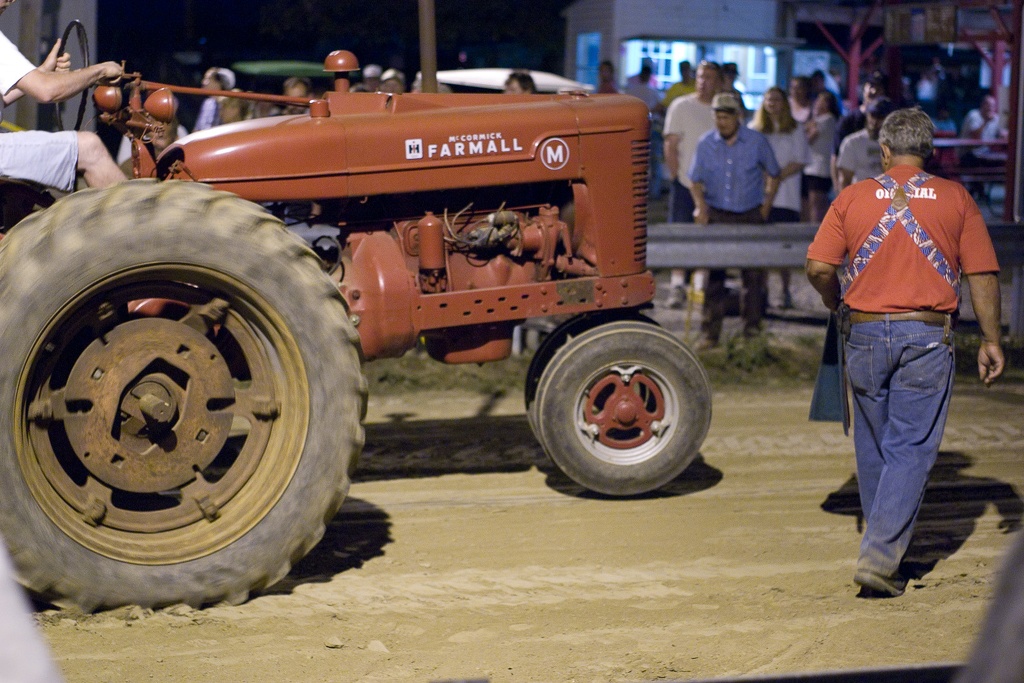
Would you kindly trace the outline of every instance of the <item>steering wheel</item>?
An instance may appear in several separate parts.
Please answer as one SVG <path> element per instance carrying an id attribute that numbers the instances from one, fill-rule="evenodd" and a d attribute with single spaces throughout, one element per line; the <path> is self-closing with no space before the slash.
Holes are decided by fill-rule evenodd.
<path id="1" fill-rule="evenodd" d="M 86 68 L 90 65 L 87 33 L 83 24 L 78 20 L 72 20 L 67 26 L 58 45 L 57 56 L 63 54 L 72 30 L 75 29 L 80 49 L 81 58 Z M 83 121 L 87 104 L 88 88 L 81 95 L 76 122 L 74 127 L 74 131 L 80 131 Z M 57 130 L 63 130 L 62 103 L 57 103 L 55 109 Z"/>

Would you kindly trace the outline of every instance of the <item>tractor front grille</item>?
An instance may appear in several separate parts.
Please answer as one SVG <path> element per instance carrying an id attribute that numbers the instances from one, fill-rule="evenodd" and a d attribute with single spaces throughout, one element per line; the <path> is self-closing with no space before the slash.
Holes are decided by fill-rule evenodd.
<path id="1" fill-rule="evenodd" d="M 646 259 L 648 213 L 649 181 L 651 147 L 649 139 L 632 141 L 632 180 L 633 202 L 633 232 L 634 256 L 637 263 L 644 263 Z"/>

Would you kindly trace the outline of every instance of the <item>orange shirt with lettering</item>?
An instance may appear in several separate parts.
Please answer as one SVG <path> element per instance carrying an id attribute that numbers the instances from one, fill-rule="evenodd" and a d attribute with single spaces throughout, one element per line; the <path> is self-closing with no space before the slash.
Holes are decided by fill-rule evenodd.
<path id="1" fill-rule="evenodd" d="M 959 305 L 955 292 L 930 263 L 898 221 L 867 265 L 855 279 L 844 296 L 844 302 L 853 310 L 876 313 L 891 313 L 926 310 L 954 313 Z M 933 241 L 952 268 L 970 274 L 1000 271 L 994 249 L 983 218 L 974 200 L 961 184 L 934 176 L 924 183 L 920 191 L 909 198 L 909 206 L 918 223 Z M 876 180 L 870 179 L 854 184 L 842 191 L 831 205 L 808 251 L 807 258 L 842 267 L 844 259 L 853 256 L 863 244 L 891 203 L 888 193 Z M 890 168 L 888 174 L 902 186 L 921 169 L 907 165 Z"/>

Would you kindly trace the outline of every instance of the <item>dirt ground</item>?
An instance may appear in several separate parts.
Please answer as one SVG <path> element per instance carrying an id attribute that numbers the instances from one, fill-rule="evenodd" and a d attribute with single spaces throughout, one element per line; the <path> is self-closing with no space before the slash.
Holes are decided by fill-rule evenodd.
<path id="1" fill-rule="evenodd" d="M 810 388 L 716 388 L 713 423 L 700 460 L 662 492 L 622 501 L 587 494 L 552 470 L 530 432 L 519 395 L 499 396 L 457 391 L 379 397 L 371 400 L 367 447 L 349 497 L 319 546 L 271 591 L 239 606 L 218 606 L 198 612 L 182 605 L 154 612 L 131 607 L 91 616 L 41 608 L 37 617 L 68 682 L 177 681 L 209 682 L 416 681 L 475 678 L 496 681 L 650 681 L 825 670 L 964 660 L 987 606 L 999 562 L 1022 518 L 1024 482 L 1024 384 L 1006 384 L 987 391 L 962 380 L 957 388 L 940 460 L 928 492 L 913 552 L 923 573 L 900 599 L 860 600 L 851 579 L 860 535 L 851 443 L 838 425 L 807 422 Z"/>
<path id="2" fill-rule="evenodd" d="M 69 683 L 177 681 L 207 682 L 426 681 L 480 679 L 553 683 L 676 680 L 963 661 L 967 655 L 990 599 L 1000 561 L 1024 515 L 1024 382 L 1017 380 L 988 389 L 959 377 L 939 462 L 927 493 L 912 554 L 921 575 L 898 600 L 860 600 L 852 578 L 860 536 L 852 443 L 837 425 L 806 420 L 815 362 L 781 382 L 715 384 L 713 423 L 699 460 L 661 492 L 633 499 L 611 499 L 587 493 L 554 470 L 530 432 L 519 390 L 387 391 L 371 395 L 366 447 L 348 499 L 320 543 L 278 586 L 240 606 L 218 606 L 198 611 L 182 605 L 156 611 L 130 607 L 90 616 L 41 606 L 36 616 Z M 766 327 L 775 344 L 801 339 L 821 344 L 823 310 L 804 279 L 796 277 L 793 311 L 773 310 Z M 653 312 L 659 323 L 692 341 L 700 318 L 658 307 Z M 779 279 L 772 275 L 770 301 L 779 302 Z M 739 319 L 728 318 L 726 336 L 738 332 Z"/>

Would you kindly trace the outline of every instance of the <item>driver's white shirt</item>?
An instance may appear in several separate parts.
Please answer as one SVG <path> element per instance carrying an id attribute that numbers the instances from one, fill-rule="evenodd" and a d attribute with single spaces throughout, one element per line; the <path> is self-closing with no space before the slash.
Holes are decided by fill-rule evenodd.
<path id="1" fill-rule="evenodd" d="M 34 65 L 25 58 L 14 44 L 0 31 L 0 94 L 6 95 L 26 74 L 35 69 Z M 2 98 L 0 98 L 0 120 L 2 120 L 4 105 Z"/>

